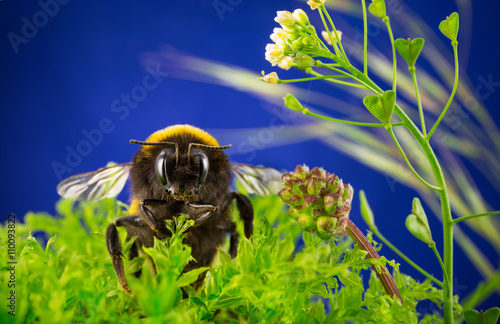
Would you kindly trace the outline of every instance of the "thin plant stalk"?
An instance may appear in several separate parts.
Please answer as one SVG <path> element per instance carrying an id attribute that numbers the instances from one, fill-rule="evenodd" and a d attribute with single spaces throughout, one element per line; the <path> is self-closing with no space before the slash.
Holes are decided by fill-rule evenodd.
<path id="1" fill-rule="evenodd" d="M 352 221 L 348 219 L 346 230 L 349 235 L 354 241 L 360 245 L 362 249 L 368 252 L 366 258 L 381 258 L 367 239 L 359 229 Z M 392 297 L 397 296 L 399 300 L 403 303 L 401 296 L 397 287 L 392 277 L 387 268 L 384 265 L 381 272 L 377 271 L 377 269 L 373 264 L 372 267 L 375 271 L 384 288 L 388 295 Z"/>

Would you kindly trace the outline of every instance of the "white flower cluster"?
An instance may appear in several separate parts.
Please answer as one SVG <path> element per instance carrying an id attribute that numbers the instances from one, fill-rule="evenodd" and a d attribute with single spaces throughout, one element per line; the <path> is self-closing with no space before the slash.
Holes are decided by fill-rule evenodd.
<path id="1" fill-rule="evenodd" d="M 265 57 L 271 64 L 287 70 L 294 65 L 302 70 L 315 65 L 315 60 L 309 55 L 317 51 L 319 39 L 313 26 L 309 23 L 309 19 L 304 11 L 300 9 L 296 9 L 293 13 L 286 11 L 278 11 L 275 19 L 281 26 L 281 28 L 274 28 L 273 33 L 270 37 L 274 44 L 267 44 L 266 49 Z"/>

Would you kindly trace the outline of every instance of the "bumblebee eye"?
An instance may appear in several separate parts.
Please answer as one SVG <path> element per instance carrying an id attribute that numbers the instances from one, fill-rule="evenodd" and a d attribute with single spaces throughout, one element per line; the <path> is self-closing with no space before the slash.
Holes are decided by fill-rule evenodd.
<path id="1" fill-rule="evenodd" d="M 198 183 L 197 190 L 199 190 L 199 187 L 202 185 L 206 178 L 208 173 L 209 167 L 209 162 L 208 158 L 205 153 L 201 152 L 200 152 L 196 154 L 198 156 L 199 160 L 199 168 Z"/>
<path id="2" fill-rule="evenodd" d="M 170 187 L 170 183 L 168 179 L 167 172 L 167 158 L 170 152 L 172 154 L 171 150 L 163 150 L 158 156 L 156 159 L 155 168 L 155 170 L 159 179 L 159 180 L 164 187 L 165 190 L 168 194 Z"/>

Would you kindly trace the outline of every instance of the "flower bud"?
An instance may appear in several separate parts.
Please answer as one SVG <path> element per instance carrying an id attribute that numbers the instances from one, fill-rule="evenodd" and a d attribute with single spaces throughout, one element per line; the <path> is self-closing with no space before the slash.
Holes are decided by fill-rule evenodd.
<path id="1" fill-rule="evenodd" d="M 305 213 L 301 213 L 298 217 L 298 223 L 300 228 L 306 231 L 315 230 L 316 228 L 316 223 L 311 215 Z"/>
<path id="2" fill-rule="evenodd" d="M 326 216 L 322 216 L 317 219 L 317 226 L 318 232 L 329 233 L 336 227 L 337 223 L 337 219 L 332 217 Z"/>
<path id="3" fill-rule="evenodd" d="M 294 176 L 301 179 L 305 179 L 307 176 L 309 171 L 307 166 L 297 165 L 293 173 Z"/>
<path id="4" fill-rule="evenodd" d="M 287 173 L 283 175 L 282 175 L 281 179 L 284 184 L 286 184 L 287 181 L 292 180 L 292 174 L 288 173 Z"/>
<path id="5" fill-rule="evenodd" d="M 291 194 L 289 190 L 285 188 L 283 188 L 278 192 L 278 196 L 285 202 L 286 202 L 291 198 Z"/>
<path id="6" fill-rule="evenodd" d="M 311 171 L 311 174 L 316 177 L 324 178 L 326 174 L 324 169 L 318 167 L 314 167 Z"/>
<path id="7" fill-rule="evenodd" d="M 281 25 L 284 26 L 290 27 L 294 25 L 296 21 L 296 20 L 292 14 L 288 11 L 278 11 L 277 13 L 277 17 L 275 17 L 275 21 Z"/>
<path id="8" fill-rule="evenodd" d="M 303 189 L 303 184 L 301 179 L 294 179 L 290 182 L 292 182 L 292 191 L 294 194 L 302 196 L 304 192 Z"/>
<path id="9" fill-rule="evenodd" d="M 293 206 L 289 208 L 288 214 L 292 219 L 297 220 L 302 211 L 301 212 L 302 208 L 298 206 Z"/>
<path id="10" fill-rule="evenodd" d="M 307 55 L 302 53 L 297 53 L 293 61 L 295 65 L 298 69 L 305 69 L 315 66 L 316 62 L 314 59 Z"/>
<path id="11" fill-rule="evenodd" d="M 309 19 L 306 13 L 301 9 L 296 9 L 292 14 L 295 19 L 299 22 L 303 24 L 307 24 L 309 23 Z"/>
<path id="12" fill-rule="evenodd" d="M 327 214 L 330 215 L 336 212 L 338 203 L 338 200 L 339 196 L 335 193 L 329 193 L 324 196 L 324 208 Z"/>
<path id="13" fill-rule="evenodd" d="M 324 184 L 321 178 L 317 177 L 312 177 L 308 180 L 307 185 L 307 193 L 311 195 L 318 194 L 320 193 L 322 188 L 323 188 Z"/>
<path id="14" fill-rule="evenodd" d="M 317 236 L 321 239 L 325 241 L 327 241 L 331 239 L 333 234 L 334 233 L 328 232 L 322 232 L 318 230 L 316 233 Z"/>
<path id="15" fill-rule="evenodd" d="M 302 206 L 303 202 L 303 200 L 300 196 L 296 195 L 292 195 L 289 200 L 289 204 L 292 206 Z"/>
<path id="16" fill-rule="evenodd" d="M 319 196 L 315 195 L 309 195 L 304 198 L 304 206 L 312 206 L 314 205 L 322 199 Z"/>
<path id="17" fill-rule="evenodd" d="M 297 111 L 303 111 L 304 109 L 304 108 L 296 98 L 291 94 L 286 94 L 284 98 L 283 97 L 285 105 L 285 106 L 292 110 Z"/>

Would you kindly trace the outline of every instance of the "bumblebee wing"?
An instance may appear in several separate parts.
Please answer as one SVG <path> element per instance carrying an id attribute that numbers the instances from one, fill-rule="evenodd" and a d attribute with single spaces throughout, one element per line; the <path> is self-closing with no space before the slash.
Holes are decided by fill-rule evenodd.
<path id="1" fill-rule="evenodd" d="M 282 185 L 281 180 L 282 173 L 274 168 L 262 167 L 257 167 L 246 164 L 236 163 L 231 163 L 233 173 L 250 195 L 251 194 L 257 194 L 263 196 L 277 194 Z"/>
<path id="2" fill-rule="evenodd" d="M 128 178 L 132 165 L 132 163 L 125 163 L 103 168 L 96 171 L 72 176 L 67 178 L 59 183 L 57 187 L 58 194 L 66 198 L 70 198 L 76 200 L 96 201 L 105 198 L 115 197 L 121 192 Z"/>

